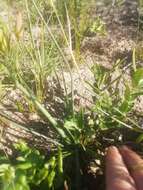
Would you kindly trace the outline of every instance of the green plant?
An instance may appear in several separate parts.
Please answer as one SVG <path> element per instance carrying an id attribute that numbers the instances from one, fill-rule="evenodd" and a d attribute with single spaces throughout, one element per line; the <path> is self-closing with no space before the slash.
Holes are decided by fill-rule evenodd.
<path id="1" fill-rule="evenodd" d="M 34 188 L 47 189 L 54 189 L 55 185 L 60 187 L 63 180 L 63 170 L 62 166 L 63 162 L 62 157 L 62 153 L 60 150 L 57 152 L 57 156 L 50 156 L 50 158 L 46 159 L 44 155 L 41 155 L 39 151 L 33 148 L 28 147 L 26 143 L 25 143 L 21 141 L 20 142 L 14 145 L 15 149 L 16 150 L 18 155 L 17 156 L 14 160 L 10 160 L 6 157 L 2 156 L 0 158 L 1 165 L 0 166 L 0 188 L 3 190 L 29 190 Z M 56 180 L 56 185 L 55 183 Z"/>
<path id="2" fill-rule="evenodd" d="M 90 30 L 91 33 L 95 33 L 100 35 L 104 35 L 102 36 L 106 35 L 106 30 L 105 23 L 98 17 L 97 17 L 91 26 L 89 30 Z"/>
<path id="3" fill-rule="evenodd" d="M 55 3 L 55 10 L 57 15 L 64 26 L 65 28 L 67 24 L 70 25 L 70 29 L 72 44 L 72 48 L 75 49 L 77 54 L 81 53 L 80 52 L 80 49 L 81 43 L 85 35 L 89 28 L 92 25 L 92 21 L 90 17 L 89 10 L 92 4 L 92 0 L 88 1 L 88 2 L 84 0 L 74 0 L 70 1 L 58 0 Z"/>
<path id="4" fill-rule="evenodd" d="M 40 112 L 43 117 L 47 119 L 50 124 L 50 130 L 54 132 L 56 138 L 51 142 L 58 144 L 61 150 L 59 154 L 66 153 L 66 160 L 64 166 L 66 168 L 64 174 L 65 173 L 66 178 L 69 181 L 73 179 L 74 183 L 70 185 L 78 189 L 81 187 L 81 171 L 83 162 L 79 159 L 84 156 L 88 148 L 88 144 L 92 143 L 93 138 L 91 138 L 93 134 L 94 129 L 93 125 L 86 123 L 84 116 L 84 112 L 82 109 L 79 113 L 75 113 L 72 107 L 69 108 L 72 109 L 71 115 L 66 117 L 64 122 L 58 122 L 45 107 L 43 100 L 44 98 L 43 92 L 45 89 L 44 82 L 49 71 L 51 75 L 50 66 L 47 61 L 54 62 L 50 56 L 57 57 L 62 57 L 66 63 L 68 63 L 64 56 L 61 49 L 58 44 L 58 41 L 54 37 L 52 33 L 50 33 L 52 40 L 44 38 L 45 34 L 44 31 L 45 23 L 43 19 L 40 26 L 43 32 L 40 33 L 40 43 L 37 45 L 34 40 L 31 29 L 32 24 L 28 13 L 29 24 L 30 42 L 31 43 L 20 40 L 19 32 L 22 26 L 18 27 L 17 32 L 14 31 L 15 37 L 13 43 L 9 42 L 9 47 L 7 51 L 1 49 L 1 62 L 3 66 L 7 73 L 9 79 L 6 85 L 10 85 L 9 81 L 11 81 L 13 88 L 19 89 L 27 102 L 32 105 L 33 109 L 38 113 Z M 23 173 L 19 173 L 19 171 L 9 165 L 4 168 L 3 174 L 10 168 L 12 177 L 10 177 L 9 184 L 11 189 L 14 182 L 18 189 L 21 185 L 21 187 L 25 185 L 25 188 L 29 188 L 28 184 L 34 181 L 26 181 L 29 180 Z M 35 169 L 31 162 L 27 164 L 27 160 L 30 157 L 26 157 L 26 164 L 25 160 L 21 167 L 25 167 L 23 166 L 26 165 L 26 170 L 32 168 L 32 172 L 35 172 Z M 72 161 L 75 167 L 72 174 L 70 174 L 70 168 L 67 167 L 70 159 Z M 19 124 L 12 122 L 10 118 L 6 118 L 11 125 L 22 128 L 23 126 Z M 55 172 L 54 168 L 57 166 L 57 159 L 54 163 L 53 169 L 51 174 L 53 179 Z M 56 52 L 54 56 L 53 49 L 49 51 L 52 45 L 56 48 Z M 15 175 L 21 175 L 22 181 L 16 176 L 15 180 Z M 48 189 L 54 189 L 52 182 Z M 36 155 L 32 155 L 32 157 L 38 158 L 37 152 Z M 9 36 L 9 32 L 7 32 L 4 37 Z M 42 162 L 39 157 L 38 163 Z M 25 127 L 24 130 L 31 130 Z M 28 5 L 27 7 L 27 12 L 29 13 Z M 42 174 L 45 175 L 45 169 Z M 40 176 L 39 180 L 44 178 Z M 2 118 L 6 115 L 2 114 Z M 45 135 L 42 136 L 46 139 Z M 6 181 L 4 181 L 4 182 L 6 186 Z M 48 49 L 46 52 L 46 47 Z M 56 181 L 56 186 L 58 183 Z M 6 82 L 5 80 L 2 82 Z M 24 110 L 24 108 L 20 110 Z M 34 130 L 31 132 L 35 132 Z M 62 161 L 60 157 L 61 163 Z M 10 37 L 11 40 L 11 34 Z M 31 156 L 31 150 L 30 153 Z"/>
<path id="5" fill-rule="evenodd" d="M 44 102 L 46 95 L 46 90 L 47 83 L 46 83 L 48 76 L 52 74 L 58 65 L 61 60 L 57 55 L 57 49 L 54 43 L 45 37 L 46 35 L 44 31 L 44 27 L 42 23 L 39 27 L 39 34 L 38 39 L 34 39 L 31 29 L 31 23 L 29 23 L 29 30 L 30 36 L 28 36 L 30 44 L 22 40 L 22 36 L 23 30 L 23 26 L 22 21 L 18 20 L 14 30 L 10 31 L 5 23 L 1 22 L 0 37 L 0 53 L 1 59 L 1 75 L 3 78 L 3 84 L 9 84 L 9 81 L 13 81 L 9 78 L 13 78 L 15 80 L 24 80 L 23 85 L 29 86 L 36 96 L 39 102 Z"/>
<path id="6" fill-rule="evenodd" d="M 128 69 L 132 66 L 126 67 L 124 71 L 119 69 L 120 61 L 117 61 L 117 63 L 111 70 L 107 70 L 103 67 L 99 65 L 94 65 L 93 70 L 95 78 L 95 82 L 93 87 L 95 94 L 94 99 L 95 105 L 93 109 L 93 112 L 95 112 L 97 116 L 96 120 L 97 126 L 101 129 L 105 129 L 114 128 L 115 126 L 121 128 L 125 126 L 140 131 L 138 124 L 132 120 L 129 116 L 129 113 L 131 113 L 134 106 L 135 101 L 138 96 L 142 95 L 143 91 L 142 90 L 142 83 L 143 75 L 142 68 L 135 69 L 132 73 L 131 76 L 131 80 L 127 82 L 127 81 L 124 80 L 124 74 L 126 73 L 126 69 Z M 118 75 L 114 80 L 112 77 L 114 72 L 119 74 Z"/>

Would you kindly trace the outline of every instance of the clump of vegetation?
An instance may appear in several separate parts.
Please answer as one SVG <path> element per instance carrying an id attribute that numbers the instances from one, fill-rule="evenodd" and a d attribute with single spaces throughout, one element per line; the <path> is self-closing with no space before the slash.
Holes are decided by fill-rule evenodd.
<path id="1" fill-rule="evenodd" d="M 74 51 L 73 43 L 75 46 L 75 50 L 80 54 L 80 46 L 86 32 L 106 34 L 106 30 L 105 23 L 98 17 L 94 20 L 88 19 L 89 12 L 90 2 L 79 0 L 65 1 L 59 0 L 55 1 L 51 0 L 47 6 L 47 17 L 45 17 L 45 1 L 32 0 L 29 2 L 25 0 L 25 12 L 24 19 L 21 12 L 17 12 L 15 23 L 12 27 L 4 22 L 0 22 L 0 77 L 2 77 L 0 88 L 2 89 L 1 98 L 1 104 L 3 105 L 2 100 L 5 98 L 7 89 L 13 91 L 17 89 L 21 92 L 24 103 L 18 101 L 14 103 L 17 112 L 24 113 L 35 113 L 41 117 L 46 123 L 54 137 L 49 137 L 51 144 L 51 150 L 45 154 L 21 141 L 14 145 L 16 152 L 16 157 L 0 156 L 0 184 L 2 190 L 20 190 L 47 189 L 51 190 L 66 189 L 83 189 L 87 186 L 85 177 L 88 172 L 88 165 L 91 160 L 94 160 L 95 166 L 103 172 L 104 165 L 103 161 L 105 144 L 103 142 L 105 137 L 107 140 L 107 146 L 111 144 L 120 144 L 124 143 L 123 135 L 119 131 L 126 128 L 138 133 L 138 142 L 142 142 L 142 129 L 134 118 L 132 110 L 136 99 L 143 94 L 143 69 L 136 64 L 136 58 L 134 49 L 132 62 L 122 70 L 123 60 L 118 60 L 111 69 L 106 69 L 102 65 L 94 64 L 91 70 L 94 76 L 94 85 L 87 81 L 81 81 L 86 85 L 92 89 L 93 99 L 93 105 L 88 110 L 82 106 L 77 110 L 75 109 L 72 71 L 69 61 L 64 52 L 67 47 L 69 51 L 69 55 L 77 70 L 79 69 Z M 64 83 L 65 93 L 63 96 L 65 112 L 62 119 L 58 117 L 54 117 L 48 108 L 46 108 L 47 89 L 48 83 L 46 78 L 56 76 L 59 70 L 61 71 Z M 23 129 L 31 131 L 30 126 L 26 127 L 17 121 L 13 121 L 11 117 L 5 114 L 0 112 L 0 121 L 8 125 L 12 125 Z M 70 73 L 71 89 L 71 93 L 68 95 L 64 75 L 65 70 Z M 117 132 L 118 130 L 119 135 L 113 135 L 111 141 L 106 136 L 110 131 Z M 125 74 L 128 68 L 130 72 L 130 81 L 125 80 Z M 33 32 L 34 23 L 38 17 L 37 29 Z M 56 35 L 53 31 L 53 25 L 59 27 Z M 47 134 L 43 134 L 37 132 L 38 136 L 42 136 L 47 137 Z M 118 73 L 117 77 L 113 79 L 114 73 Z M 28 22 L 25 25 L 25 16 Z M 21 3 L 24 7 L 23 3 L 18 1 L 17 4 Z"/>
<path id="2" fill-rule="evenodd" d="M 27 144 L 21 141 L 17 144 L 14 145 L 15 149 L 17 152 L 17 156 L 14 161 L 10 159 L 5 156 L 1 156 L 0 174 L 1 174 L 0 180 L 1 182 L 1 189 L 10 190 L 17 190 L 21 189 L 25 190 L 34 189 L 39 187 L 41 189 L 49 189 L 54 188 L 55 184 L 57 188 L 59 186 L 60 186 L 63 181 L 63 170 L 62 155 L 60 149 L 58 150 L 58 154 L 54 156 L 51 156 L 49 160 L 45 159 L 45 155 L 41 155 L 39 151 L 33 148 L 28 147 Z"/>

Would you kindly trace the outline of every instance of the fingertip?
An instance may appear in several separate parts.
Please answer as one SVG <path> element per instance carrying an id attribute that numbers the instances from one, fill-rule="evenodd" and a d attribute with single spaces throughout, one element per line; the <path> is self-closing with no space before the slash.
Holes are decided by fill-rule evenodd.
<path id="1" fill-rule="evenodd" d="M 129 150 L 130 149 L 127 145 L 123 145 L 118 149 L 125 150 Z"/>
<path id="2" fill-rule="evenodd" d="M 113 146 L 111 146 L 107 148 L 106 153 L 106 154 L 110 154 L 114 153 L 118 151 L 117 147 Z"/>
<path id="3" fill-rule="evenodd" d="M 126 145 L 124 145 L 120 147 L 119 150 L 122 155 L 130 153 L 134 153 L 132 149 Z"/>
<path id="4" fill-rule="evenodd" d="M 119 153 L 118 149 L 116 148 L 118 147 L 113 146 L 109 146 L 111 147 L 108 147 L 106 154 L 106 160 L 109 161 L 110 160 L 111 161 L 116 157 L 118 157 Z"/>
<path id="5" fill-rule="evenodd" d="M 107 155 L 106 158 L 106 179 L 107 189 L 115 189 L 117 190 L 122 189 L 126 190 L 128 189 L 135 190 L 135 185 L 133 180 L 129 174 L 129 173 L 126 167 L 121 154 L 117 147 L 113 146 L 110 146 L 108 149 Z"/>
<path id="6" fill-rule="evenodd" d="M 114 146 L 110 146 L 110 148 L 109 146 L 107 150 L 110 151 L 116 151 L 117 149 L 118 148 Z"/>

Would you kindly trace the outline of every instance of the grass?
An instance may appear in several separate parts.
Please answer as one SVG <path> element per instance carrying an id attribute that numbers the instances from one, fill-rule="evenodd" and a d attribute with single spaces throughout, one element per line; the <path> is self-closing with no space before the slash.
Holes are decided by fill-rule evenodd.
<path id="1" fill-rule="evenodd" d="M 42 134 L 29 126 L 24 126 L 17 121 L 13 121 L 12 117 L 0 111 L 0 121 L 5 125 L 9 125 L 31 132 L 39 137 L 50 140 L 51 149 L 46 156 L 33 147 L 29 147 L 25 142 L 21 141 L 14 145 L 16 152 L 16 157 L 10 157 L 5 154 L 0 157 L 0 180 L 1 189 L 6 190 L 16 190 L 43 189 L 83 189 L 85 184 L 83 184 L 87 171 L 86 167 L 91 160 L 100 161 L 100 164 L 95 164 L 102 172 L 104 166 L 103 162 L 104 156 L 104 138 L 107 139 L 107 146 L 113 144 L 117 145 L 124 144 L 124 140 L 121 131 L 126 128 L 138 135 L 136 139 L 139 144 L 142 140 L 142 129 L 134 118 L 132 110 L 136 99 L 143 94 L 143 69 L 137 65 L 135 48 L 133 51 L 132 63 L 121 69 L 125 60 L 117 60 L 112 69 L 108 70 L 95 63 L 91 70 L 94 76 L 94 84 L 83 80 L 81 75 L 82 84 L 89 90 L 91 87 L 93 96 L 93 106 L 89 108 L 88 113 L 85 107 L 79 107 L 78 112 L 75 108 L 74 97 L 73 72 L 68 59 L 65 54 L 65 48 L 68 48 L 69 56 L 74 67 L 79 74 L 79 59 L 82 40 L 88 31 L 102 35 L 106 34 L 105 24 L 99 17 L 93 21 L 92 20 L 84 21 L 88 16 L 88 11 L 92 3 L 78 0 L 73 0 L 69 5 L 69 1 L 53 1 L 45 6 L 45 1 L 26 0 L 24 1 L 17 1 L 17 5 L 21 7 L 25 5 L 24 14 L 19 10 L 16 16 L 15 23 L 0 22 L 0 76 L 2 79 L 0 84 L 1 92 L 1 106 L 8 88 L 12 91 L 19 90 L 24 101 L 24 103 L 17 100 L 16 107 L 16 111 L 22 113 L 28 112 L 28 114 L 35 113 L 40 116 L 41 120 L 45 121 L 50 130 L 55 135 L 51 137 L 46 134 Z M 62 76 L 63 81 L 64 94 L 62 98 L 64 101 L 64 113 L 62 119 L 52 113 L 46 106 L 48 78 L 56 77 L 59 70 Z M 66 80 L 64 73 L 65 71 L 70 73 L 71 94 L 68 94 Z M 131 79 L 129 82 L 125 80 L 125 73 L 129 69 Z M 33 28 L 36 24 L 37 28 L 33 33 Z M 113 77 L 117 71 L 118 75 L 115 79 Z M 120 91 L 120 85 L 122 82 L 122 94 Z M 55 33 L 52 27 L 58 28 Z M 109 134 L 111 130 L 113 134 Z M 35 22 L 38 18 L 38 23 Z"/>

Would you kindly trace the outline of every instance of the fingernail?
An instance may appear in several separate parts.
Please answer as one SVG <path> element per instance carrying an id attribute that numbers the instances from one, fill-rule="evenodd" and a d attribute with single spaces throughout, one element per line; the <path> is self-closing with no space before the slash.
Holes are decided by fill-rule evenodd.
<path id="1" fill-rule="evenodd" d="M 114 151 L 118 149 L 114 146 L 110 146 L 108 149 L 108 151 Z"/>
<path id="2" fill-rule="evenodd" d="M 113 146 L 110 146 L 108 149 L 106 154 L 107 158 L 113 157 L 118 154 L 119 151 L 118 151 L 117 147 Z"/>

